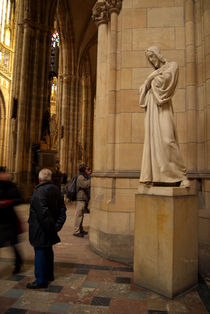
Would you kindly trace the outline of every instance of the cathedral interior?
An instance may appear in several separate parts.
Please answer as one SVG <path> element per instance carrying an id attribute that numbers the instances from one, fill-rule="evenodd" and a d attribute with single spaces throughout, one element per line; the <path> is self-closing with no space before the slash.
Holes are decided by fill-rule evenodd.
<path id="1" fill-rule="evenodd" d="M 85 163 L 92 169 L 89 232 L 89 244 L 92 250 L 105 258 L 132 265 L 134 252 L 135 196 L 138 191 L 139 179 L 144 138 L 144 110 L 138 106 L 138 90 L 144 79 L 151 71 L 151 67 L 145 57 L 145 50 L 150 46 L 158 46 L 169 61 L 176 61 L 179 65 L 179 78 L 177 90 L 173 98 L 173 109 L 180 147 L 187 170 L 187 175 L 195 191 L 198 221 L 198 266 L 199 273 L 210 274 L 210 269 L 210 25 L 210 0 L 76 0 L 0 0 L 0 166 L 6 166 L 20 188 L 26 202 L 28 202 L 35 186 L 38 170 L 45 166 L 56 172 L 56 164 L 59 164 L 59 170 L 70 178 L 76 174 L 81 163 Z"/>

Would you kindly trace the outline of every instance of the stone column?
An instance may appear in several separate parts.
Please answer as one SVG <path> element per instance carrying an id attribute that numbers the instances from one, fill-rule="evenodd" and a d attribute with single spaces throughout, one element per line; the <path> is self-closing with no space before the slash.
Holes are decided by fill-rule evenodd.
<path id="1" fill-rule="evenodd" d="M 117 1 L 109 0 L 108 2 L 109 6 L 110 22 L 109 46 L 108 59 L 108 135 L 109 133 L 108 142 L 108 151 L 107 170 L 115 171 L 115 135 L 116 129 L 115 131 L 116 125 L 116 93 L 117 71 L 117 37 L 118 15 L 122 6 L 122 1 Z"/>
<path id="2" fill-rule="evenodd" d="M 65 73 L 62 77 L 63 82 L 62 87 L 62 94 L 61 113 L 61 124 L 63 128 L 63 139 L 62 137 L 61 142 L 60 161 L 61 165 L 67 165 L 68 163 L 68 139 L 70 135 L 69 132 L 69 127 L 70 107 L 70 96 L 71 90 L 70 86 L 71 82 L 71 79 L 70 75 L 65 75 Z"/>
<path id="3" fill-rule="evenodd" d="M 31 151 L 32 149 L 32 144 L 38 144 L 40 140 L 44 104 L 47 104 L 47 85 L 50 53 L 49 52 L 50 27 L 48 24 L 48 13 L 46 13 L 46 25 L 40 24 L 40 19 L 45 12 L 41 12 L 44 8 L 37 4 L 37 13 L 34 17 L 30 1 L 21 1 L 18 8 L 17 35 L 17 41 L 15 47 L 14 72 L 11 94 L 11 112 L 13 105 L 13 98 L 17 100 L 18 107 L 17 118 L 11 120 L 10 127 L 10 133 L 13 140 L 8 153 L 8 159 L 10 159 L 9 170 L 14 172 L 16 177 L 16 181 L 23 187 L 24 197 L 27 197 L 32 192 L 28 189 L 33 186 L 30 177 L 32 157 Z"/>
<path id="4" fill-rule="evenodd" d="M 106 171 L 107 139 L 107 104 L 106 100 L 107 82 L 107 57 L 108 35 L 108 28 L 107 24 L 109 19 L 109 15 L 107 6 L 104 1 L 97 1 L 93 9 L 93 18 L 98 27 L 98 40 L 97 63 L 97 67 L 96 100 L 96 117 L 95 122 L 94 155 L 94 171 Z"/>
<path id="5" fill-rule="evenodd" d="M 17 20 L 18 22 L 16 31 L 15 42 L 14 60 L 13 61 L 14 66 L 12 83 L 11 88 L 11 97 L 10 102 L 9 117 L 11 118 L 13 109 L 14 102 L 14 98 L 18 99 L 20 82 L 20 76 L 22 57 L 21 57 L 23 41 L 23 26 L 22 22 L 23 18 L 23 4 L 20 0 L 18 3 L 17 13 L 18 11 Z M 16 139 L 17 131 L 17 120 L 13 118 L 13 119 L 10 119 L 9 124 L 9 135 L 10 139 L 8 148 L 7 153 L 7 166 L 10 171 L 14 172 L 15 170 L 15 161 L 16 147 L 17 137 Z"/>
<path id="6" fill-rule="evenodd" d="M 203 20 L 204 52 L 204 74 L 205 100 L 205 108 L 204 110 L 206 118 L 206 127 L 205 131 L 206 135 L 205 160 L 205 169 L 210 169 L 210 116 L 210 43 L 209 45 L 210 39 L 210 29 L 209 25 L 210 15 L 210 6 L 208 1 L 207 1 L 202 2 L 203 6 L 203 10 L 202 15 L 203 13 Z"/>
<path id="7" fill-rule="evenodd" d="M 99 26 L 98 31 L 98 52 L 97 75 L 96 101 L 94 139 L 94 143 L 93 172 L 91 180 L 90 223 L 89 234 L 90 246 L 96 251 L 103 256 L 123 262 L 130 263 L 132 259 L 133 251 L 133 237 L 130 232 L 131 212 L 132 205 L 130 201 L 133 196 L 130 192 L 130 180 L 120 176 L 116 169 L 115 159 L 115 151 L 118 146 L 116 142 L 116 99 L 117 77 L 117 57 L 118 49 L 117 45 L 118 39 L 118 16 L 123 2 L 119 0 L 107 0 L 109 1 L 97 2 L 93 9 L 93 15 L 95 20 Z"/>
<path id="8" fill-rule="evenodd" d="M 27 96 L 28 88 L 27 83 L 28 85 L 30 81 L 29 76 L 29 70 L 28 72 L 29 64 L 30 38 L 32 31 L 29 25 L 25 23 L 24 28 L 23 42 L 22 59 L 20 79 L 20 88 L 18 112 L 18 116 L 17 137 L 18 138 L 17 145 L 15 165 L 15 172 L 19 173 L 24 170 L 26 170 L 27 164 L 24 160 L 25 145 L 26 123 L 27 115 L 29 108 L 28 109 Z"/>
<path id="9" fill-rule="evenodd" d="M 187 128 L 187 135 L 188 147 L 187 166 L 188 170 L 197 170 L 197 115 L 196 108 L 197 104 L 196 81 L 196 66 L 195 43 L 195 28 L 194 9 L 194 5 L 195 5 L 193 0 L 185 0 L 185 25 L 186 47 L 186 94 Z"/>

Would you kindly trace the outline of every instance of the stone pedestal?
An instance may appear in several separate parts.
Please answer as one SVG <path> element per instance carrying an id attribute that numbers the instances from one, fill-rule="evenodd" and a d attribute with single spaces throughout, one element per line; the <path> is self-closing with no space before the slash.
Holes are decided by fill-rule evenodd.
<path id="1" fill-rule="evenodd" d="M 134 247 L 134 280 L 135 284 L 147 288 L 167 297 L 172 298 L 176 295 L 181 293 L 195 285 L 197 283 L 198 261 L 198 227 L 197 198 L 195 190 L 177 187 L 152 187 L 148 188 L 143 185 L 139 187 L 139 192 L 136 196 L 135 230 Z"/>

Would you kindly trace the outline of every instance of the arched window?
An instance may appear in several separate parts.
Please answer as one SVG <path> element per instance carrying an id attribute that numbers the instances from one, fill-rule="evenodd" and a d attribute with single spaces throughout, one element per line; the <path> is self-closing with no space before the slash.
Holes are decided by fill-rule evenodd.
<path id="1" fill-rule="evenodd" d="M 5 73 L 10 76 L 11 75 L 13 55 L 15 26 L 14 24 L 15 20 L 14 7 L 14 0 L 0 0 L 0 66 L 3 71 L 7 71 Z"/>
<path id="2" fill-rule="evenodd" d="M 11 0 L 0 0 L 0 41 L 5 43 L 8 46 L 10 46 L 10 31 L 9 27 L 11 26 Z"/>
<path id="3" fill-rule="evenodd" d="M 52 48 L 53 47 L 59 47 L 59 35 L 57 31 L 55 31 L 52 36 L 51 41 Z"/>

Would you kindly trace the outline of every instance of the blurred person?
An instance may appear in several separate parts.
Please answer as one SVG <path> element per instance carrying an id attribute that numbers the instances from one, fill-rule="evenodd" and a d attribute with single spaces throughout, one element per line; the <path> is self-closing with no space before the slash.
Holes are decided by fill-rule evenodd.
<path id="1" fill-rule="evenodd" d="M 86 202 L 85 206 L 84 213 L 88 213 L 89 215 L 90 211 L 88 207 L 89 202 L 90 198 L 90 186 L 87 192 L 88 200 Z M 87 167 L 86 172 L 87 178 L 89 179 L 91 178 L 91 174 L 92 172 L 90 168 L 91 167 Z"/>
<path id="2" fill-rule="evenodd" d="M 28 223 L 29 223 L 29 240 L 35 251 L 35 259 L 34 264 L 36 281 L 27 284 L 27 288 L 32 289 L 47 288 L 49 282 L 54 280 L 54 258 L 53 245 L 61 241 L 57 233 L 61 230 L 66 219 L 66 209 L 63 198 L 59 189 L 52 181 L 52 174 L 51 170 L 44 168 L 39 173 L 39 183 L 36 187 L 31 199 L 30 206 L 30 211 Z"/>
<path id="3" fill-rule="evenodd" d="M 76 208 L 74 226 L 74 234 L 72 235 L 79 237 L 83 237 L 88 234 L 88 232 L 83 230 L 83 225 L 82 227 L 84 217 L 84 213 L 86 204 L 89 200 L 90 190 L 90 174 L 87 165 L 83 164 L 82 163 L 79 167 L 79 174 L 77 178 L 77 182 L 76 185 L 77 189 L 76 204 Z"/>
<path id="4" fill-rule="evenodd" d="M 15 260 L 15 264 L 13 274 L 16 274 L 20 272 L 23 261 L 21 255 L 17 246 L 18 242 L 18 234 L 22 232 L 21 223 L 13 207 L 21 203 L 21 196 L 16 184 L 11 181 L 11 175 L 7 172 L 5 167 L 0 167 L 0 247 L 11 246 L 14 252 Z"/>

